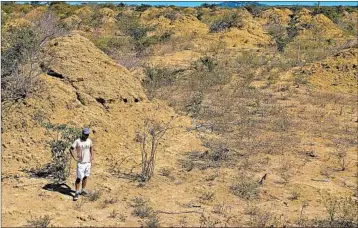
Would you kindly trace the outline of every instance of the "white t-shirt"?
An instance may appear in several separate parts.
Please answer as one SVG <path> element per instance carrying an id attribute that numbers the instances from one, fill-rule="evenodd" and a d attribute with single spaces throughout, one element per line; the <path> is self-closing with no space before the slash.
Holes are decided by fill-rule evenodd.
<path id="1" fill-rule="evenodd" d="M 91 145 L 92 147 L 92 142 L 89 138 L 85 141 L 82 141 L 79 137 L 72 145 L 73 149 L 74 147 L 77 153 L 78 150 L 80 150 L 80 152 L 82 160 L 80 160 L 80 163 L 87 163 L 91 162 L 90 149 Z"/>

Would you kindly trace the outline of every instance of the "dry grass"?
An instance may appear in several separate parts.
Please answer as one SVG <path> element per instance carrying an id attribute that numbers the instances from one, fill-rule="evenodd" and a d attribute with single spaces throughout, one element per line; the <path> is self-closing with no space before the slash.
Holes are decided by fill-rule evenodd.
<path id="1" fill-rule="evenodd" d="M 98 200 L 101 196 L 101 191 L 99 190 L 91 190 L 93 191 L 89 191 L 87 196 L 89 201 L 93 202 Z"/>
<path id="2" fill-rule="evenodd" d="M 47 227 L 49 226 L 52 219 L 47 215 L 43 216 L 42 216 L 31 218 L 31 219 L 27 221 L 29 227 Z"/>

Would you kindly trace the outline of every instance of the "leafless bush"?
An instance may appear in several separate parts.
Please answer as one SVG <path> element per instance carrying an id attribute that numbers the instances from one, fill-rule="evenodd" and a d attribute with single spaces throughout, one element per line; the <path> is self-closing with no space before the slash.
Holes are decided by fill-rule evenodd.
<path id="1" fill-rule="evenodd" d="M 350 162 L 347 157 L 347 152 L 343 151 L 339 152 L 336 155 L 340 169 L 340 171 L 345 171 L 350 163 Z"/>
<path id="2" fill-rule="evenodd" d="M 15 102 L 22 100 L 42 89 L 39 77 L 43 70 L 51 59 L 45 57 L 42 47 L 47 41 L 65 33 L 57 18 L 50 11 L 43 14 L 41 18 L 28 27 L 11 29 L 6 31 L 3 38 L 5 46 L 2 50 L 2 57 L 1 61 L 2 69 L 2 102 L 6 101 Z"/>
<path id="3" fill-rule="evenodd" d="M 127 68 L 127 69 L 131 69 L 138 66 L 140 64 L 140 60 L 137 56 L 131 55 L 125 55 L 124 57 L 122 54 L 120 58 L 116 58 L 119 60 L 117 60 L 119 64 Z"/>
<path id="4" fill-rule="evenodd" d="M 65 29 L 65 28 L 63 24 L 61 24 L 60 19 L 53 13 L 49 11 L 47 11 L 41 16 L 40 20 L 38 20 L 34 21 L 35 28 L 36 32 L 39 37 L 40 45 L 41 46 L 51 39 L 61 36 L 66 35 L 70 32 Z"/>
<path id="5" fill-rule="evenodd" d="M 162 138 L 170 127 L 170 125 L 175 118 L 170 118 L 172 119 L 163 125 L 159 125 L 148 119 L 144 121 L 144 127 L 141 133 L 137 133 L 136 139 L 137 138 L 141 144 L 142 166 L 141 174 L 140 174 L 142 181 L 148 181 L 154 174 L 155 162 L 155 158 L 157 153 L 158 145 Z"/>

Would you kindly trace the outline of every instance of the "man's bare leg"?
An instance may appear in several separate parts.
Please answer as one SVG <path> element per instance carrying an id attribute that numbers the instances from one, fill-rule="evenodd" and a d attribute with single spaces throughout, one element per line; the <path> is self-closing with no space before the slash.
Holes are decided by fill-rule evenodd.
<path id="1" fill-rule="evenodd" d="M 77 201 L 79 196 L 79 190 L 81 179 L 79 178 L 77 178 L 75 182 L 75 185 L 76 191 L 75 195 L 73 199 L 75 201 Z"/>
<path id="2" fill-rule="evenodd" d="M 85 176 L 82 181 L 82 189 L 85 189 L 87 182 L 88 177 Z"/>
<path id="3" fill-rule="evenodd" d="M 76 193 L 79 193 L 79 189 L 81 180 L 80 178 L 77 178 L 75 182 L 75 185 Z"/>

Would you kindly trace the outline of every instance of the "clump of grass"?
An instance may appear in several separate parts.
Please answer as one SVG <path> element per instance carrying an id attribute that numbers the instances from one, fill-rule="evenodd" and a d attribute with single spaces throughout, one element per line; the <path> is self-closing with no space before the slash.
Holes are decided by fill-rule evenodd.
<path id="1" fill-rule="evenodd" d="M 300 196 L 300 192 L 298 190 L 294 189 L 291 193 L 291 196 L 288 198 L 291 200 L 297 200 Z"/>
<path id="2" fill-rule="evenodd" d="M 215 193 L 210 191 L 204 191 L 199 197 L 200 201 L 211 201 L 213 198 Z"/>
<path id="3" fill-rule="evenodd" d="M 120 221 L 123 222 L 127 221 L 126 220 L 126 216 L 123 214 L 119 214 L 119 216 L 118 216 Z"/>
<path id="4" fill-rule="evenodd" d="M 89 201 L 93 202 L 98 200 L 100 198 L 101 194 L 102 193 L 98 190 L 92 190 L 94 191 L 90 191 L 88 194 L 88 197 Z"/>
<path id="5" fill-rule="evenodd" d="M 133 198 L 131 203 L 130 206 L 134 208 L 132 215 L 142 218 L 148 218 L 152 216 L 153 216 L 154 213 L 152 208 L 149 206 L 147 201 L 141 197 L 136 197 L 134 198 Z"/>
<path id="6" fill-rule="evenodd" d="M 136 196 L 137 197 L 134 197 L 131 201 L 130 206 L 133 207 L 139 207 L 143 206 L 147 204 L 147 202 L 144 198 Z"/>
<path id="7" fill-rule="evenodd" d="M 46 215 L 42 216 L 36 217 L 33 218 L 32 216 L 30 220 L 27 220 L 28 226 L 31 227 L 48 227 L 52 219 L 48 216 L 50 215 Z"/>
<path id="8" fill-rule="evenodd" d="M 225 204 L 218 204 L 216 205 L 215 205 L 212 211 L 212 213 L 223 215 L 227 212 L 226 211 L 224 205 Z"/>
<path id="9" fill-rule="evenodd" d="M 142 218 L 150 217 L 153 213 L 153 211 L 151 207 L 147 205 L 143 205 L 145 206 L 135 207 L 132 213 L 135 216 Z"/>
<path id="10" fill-rule="evenodd" d="M 112 209 L 114 210 L 110 213 L 109 218 L 115 218 L 119 215 L 117 211 L 114 209 Z"/>
<path id="11" fill-rule="evenodd" d="M 205 180 L 208 181 L 213 181 L 218 177 L 218 173 L 214 173 L 212 174 L 208 175 L 210 176 L 205 177 Z"/>
<path id="12" fill-rule="evenodd" d="M 162 167 L 159 171 L 160 175 L 167 177 L 170 177 L 172 169 L 169 167 Z"/>
<path id="13" fill-rule="evenodd" d="M 160 227 L 160 224 L 159 219 L 156 215 L 152 215 L 148 217 L 142 225 L 143 225 L 143 227 L 153 228 Z"/>
<path id="14" fill-rule="evenodd" d="M 273 227 L 277 226 L 277 219 L 273 213 L 268 211 L 262 210 L 259 209 L 252 214 L 250 216 L 250 220 L 249 225 L 252 227 Z"/>
<path id="15" fill-rule="evenodd" d="M 84 198 L 81 198 L 80 200 L 75 203 L 74 208 L 76 210 L 80 211 L 81 210 L 83 206 L 86 201 Z"/>
<path id="16" fill-rule="evenodd" d="M 248 200 L 255 199 L 259 197 L 260 190 L 259 186 L 260 187 L 259 183 L 251 177 L 246 175 L 243 175 L 236 178 L 234 185 L 231 186 L 231 191 L 232 189 L 233 194 L 243 199 Z"/>
<path id="17" fill-rule="evenodd" d="M 219 225 L 220 221 L 209 216 L 205 216 L 204 214 L 201 214 L 200 221 L 201 227 L 215 227 L 218 223 Z"/>

